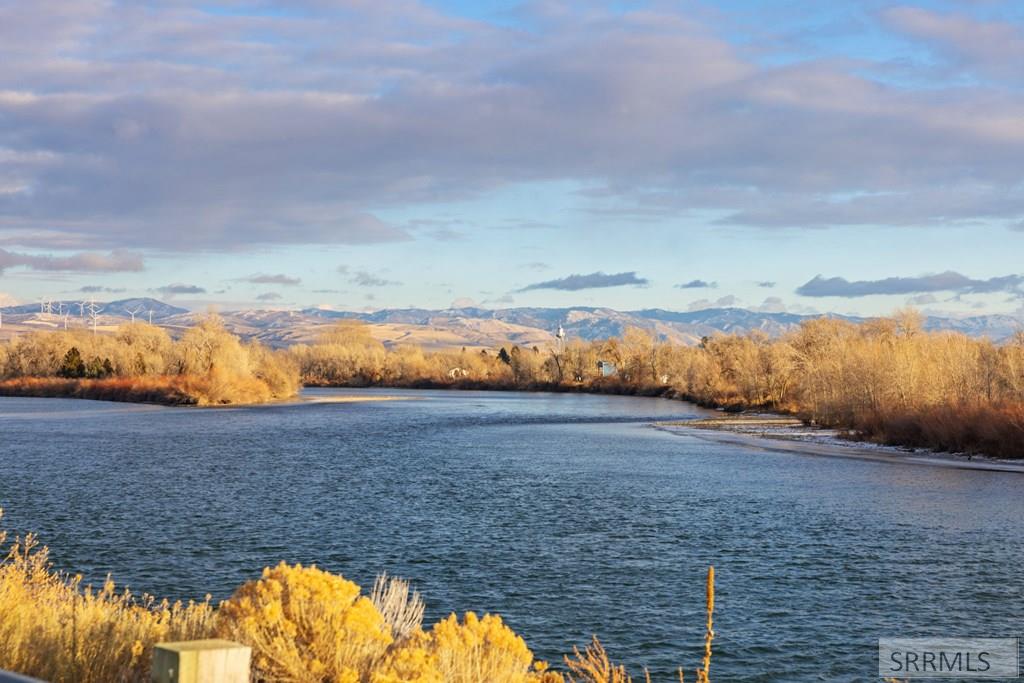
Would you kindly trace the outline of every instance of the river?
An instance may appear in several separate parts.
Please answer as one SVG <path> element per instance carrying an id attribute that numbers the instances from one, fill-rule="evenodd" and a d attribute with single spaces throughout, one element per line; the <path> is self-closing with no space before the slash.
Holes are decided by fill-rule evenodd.
<path id="1" fill-rule="evenodd" d="M 55 566 L 100 582 L 107 574 L 139 591 L 175 598 L 226 597 L 240 583 L 280 560 L 315 564 L 369 586 L 381 570 L 408 578 L 426 599 L 428 622 L 453 611 L 499 612 L 539 656 L 553 661 L 597 633 L 612 655 L 638 673 L 645 664 L 659 681 L 683 664 L 691 681 L 702 650 L 705 568 L 715 565 L 718 581 L 712 678 L 727 681 L 861 681 L 875 679 L 879 636 L 1019 636 L 1024 597 L 1020 575 L 1024 552 L 1024 475 L 776 453 L 653 429 L 650 422 L 708 415 L 708 411 L 670 400 L 611 396 L 484 392 L 307 390 L 304 395 L 323 401 L 236 409 L 169 408 L 57 399 L 0 398 L 0 497 L 6 529 L 35 531 L 51 549 Z M 354 395 L 397 396 L 395 401 L 332 403 L 329 398 Z"/>

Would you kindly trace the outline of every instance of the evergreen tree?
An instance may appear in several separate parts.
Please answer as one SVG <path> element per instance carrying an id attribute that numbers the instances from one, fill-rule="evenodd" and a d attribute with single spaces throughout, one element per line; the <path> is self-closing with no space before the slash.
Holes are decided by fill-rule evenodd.
<path id="1" fill-rule="evenodd" d="M 73 346 L 67 352 L 58 371 L 59 376 L 67 378 L 80 378 L 85 376 L 86 372 L 86 366 L 78 349 Z"/>

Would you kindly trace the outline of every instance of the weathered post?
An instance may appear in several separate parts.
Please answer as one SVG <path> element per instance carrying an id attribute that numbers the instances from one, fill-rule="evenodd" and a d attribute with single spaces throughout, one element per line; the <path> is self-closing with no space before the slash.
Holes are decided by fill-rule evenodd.
<path id="1" fill-rule="evenodd" d="M 152 668 L 152 680 L 156 683 L 249 683 L 251 648 L 240 644 L 225 640 L 200 640 L 156 644 Z"/>

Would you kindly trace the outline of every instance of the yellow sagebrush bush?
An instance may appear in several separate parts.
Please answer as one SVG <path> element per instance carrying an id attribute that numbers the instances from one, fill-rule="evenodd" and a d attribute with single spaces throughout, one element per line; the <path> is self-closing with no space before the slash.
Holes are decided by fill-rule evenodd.
<path id="1" fill-rule="evenodd" d="M 444 681 L 454 683 L 472 683 L 483 680 L 499 683 L 519 683 L 531 680 L 533 656 L 525 641 L 504 624 L 500 616 L 488 614 L 479 619 L 474 612 L 467 612 L 461 623 L 454 613 L 435 624 L 430 634 L 429 646 L 435 657 Z"/>
<path id="2" fill-rule="evenodd" d="M 360 588 L 354 583 L 316 568 L 283 564 L 265 569 L 261 578 L 245 584 L 219 608 L 217 631 L 219 636 L 252 646 L 255 673 L 265 680 L 300 683 L 330 681 L 355 683 L 383 657 L 392 641 L 390 629 L 369 598 L 360 595 Z"/>
<path id="3" fill-rule="evenodd" d="M 450 615 L 426 631 L 418 624 L 423 606 L 415 592 L 410 599 L 405 582 L 382 579 L 373 595 L 388 608 L 386 618 L 355 583 L 311 566 L 281 564 L 265 569 L 261 578 L 245 583 L 215 611 L 208 599 L 201 603 L 160 603 L 145 595 L 138 599 L 108 580 L 98 591 L 81 584 L 81 577 L 68 577 L 53 571 L 45 549 L 30 536 L 15 540 L 0 563 L 0 668 L 35 676 L 54 683 L 139 683 L 149 680 L 154 645 L 161 642 L 223 637 L 253 647 L 253 681 L 266 683 L 564 683 L 564 677 L 534 658 L 526 643 L 495 615 Z M 629 683 L 624 667 L 613 665 L 596 639 L 590 647 L 566 663 L 572 683 Z M 697 679 L 707 681 L 710 653 L 713 574 L 708 576 L 709 610 L 705 658 Z M 0 530 L 0 549 L 7 538 Z"/>

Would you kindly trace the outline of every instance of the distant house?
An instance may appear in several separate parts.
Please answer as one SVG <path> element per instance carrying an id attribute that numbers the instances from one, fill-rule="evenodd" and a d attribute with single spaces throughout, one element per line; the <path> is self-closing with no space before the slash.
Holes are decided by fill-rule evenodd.
<path id="1" fill-rule="evenodd" d="M 597 365 L 598 369 L 603 377 L 610 377 L 615 375 L 617 371 L 615 363 L 608 361 L 598 361 Z"/>

